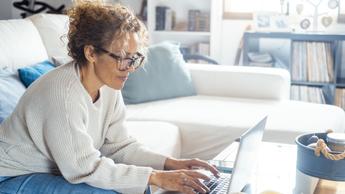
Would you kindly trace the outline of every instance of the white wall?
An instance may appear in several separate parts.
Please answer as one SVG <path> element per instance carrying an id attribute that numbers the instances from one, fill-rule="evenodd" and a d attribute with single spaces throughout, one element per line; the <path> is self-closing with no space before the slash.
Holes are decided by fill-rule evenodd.
<path id="1" fill-rule="evenodd" d="M 9 0 L 1 0 L 0 3 L 0 20 L 11 19 L 12 17 L 12 9 L 10 9 L 12 6 L 12 2 Z"/>
<path id="2" fill-rule="evenodd" d="M 220 63 L 223 64 L 233 65 L 233 64 L 235 60 L 237 49 L 239 46 L 242 35 L 246 27 L 251 24 L 251 21 L 247 20 L 223 20 L 222 23 L 222 27 L 221 48 L 222 48 L 221 59 Z"/>
<path id="3" fill-rule="evenodd" d="M 141 8 L 142 0 L 121 0 L 118 2 L 120 2 L 126 5 L 131 8 L 136 12 L 134 13 L 139 13 Z"/>

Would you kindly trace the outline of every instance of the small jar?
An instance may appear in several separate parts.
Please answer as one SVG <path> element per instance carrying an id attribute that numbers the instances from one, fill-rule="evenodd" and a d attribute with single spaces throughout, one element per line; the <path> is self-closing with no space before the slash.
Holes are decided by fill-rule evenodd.
<path id="1" fill-rule="evenodd" d="M 337 152 L 344 152 L 345 150 L 345 133 L 328 133 L 327 136 L 327 142 L 328 146 L 332 151 Z"/>

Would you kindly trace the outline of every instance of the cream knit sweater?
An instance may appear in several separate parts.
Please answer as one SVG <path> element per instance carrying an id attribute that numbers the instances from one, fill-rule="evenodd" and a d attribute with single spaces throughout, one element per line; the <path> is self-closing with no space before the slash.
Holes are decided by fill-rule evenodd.
<path id="1" fill-rule="evenodd" d="M 38 172 L 47 173 L 62 174 L 66 180 L 72 183 L 86 183 L 95 187 L 115 190 L 122 193 L 143 193 L 147 186 L 152 168 L 159 169 L 163 168 L 166 157 L 152 152 L 143 147 L 134 139 L 128 135 L 125 125 L 125 108 L 120 91 L 104 86 L 100 89 L 100 98 L 94 103 L 81 83 L 79 78 L 77 69 L 72 62 L 60 67 L 48 73 L 31 85 L 22 97 L 14 111 L 0 126 L 0 176 L 13 176 Z"/>

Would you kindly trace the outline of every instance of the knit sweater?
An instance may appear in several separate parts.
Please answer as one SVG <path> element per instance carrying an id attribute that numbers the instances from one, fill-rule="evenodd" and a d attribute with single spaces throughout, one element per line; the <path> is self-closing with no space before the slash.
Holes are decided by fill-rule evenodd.
<path id="1" fill-rule="evenodd" d="M 166 157 L 146 149 L 128 134 L 125 124 L 125 107 L 120 91 L 104 86 L 100 89 L 99 99 L 94 103 L 81 82 L 75 64 L 69 63 L 50 72 L 34 82 L 27 90 L 19 101 L 14 111 L 0 126 L 0 176 L 13 176 L 31 173 L 49 173 L 60 174 L 72 184 L 85 183 L 95 187 L 117 191 L 123 193 L 143 193 L 146 189 L 152 168 L 159 169 L 163 168 Z"/>

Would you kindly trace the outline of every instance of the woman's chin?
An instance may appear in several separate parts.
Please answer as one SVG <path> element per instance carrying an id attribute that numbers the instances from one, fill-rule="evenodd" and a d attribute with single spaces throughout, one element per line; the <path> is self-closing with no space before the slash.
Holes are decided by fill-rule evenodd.
<path id="1" fill-rule="evenodd" d="M 106 84 L 107 86 L 113 89 L 117 90 L 121 90 L 124 86 L 124 83 L 126 82 L 120 82 L 122 83 L 118 82 L 116 83 Z"/>
<path id="2" fill-rule="evenodd" d="M 124 87 L 126 80 L 114 79 L 116 80 L 112 80 L 112 82 L 108 82 L 106 85 L 111 88 L 116 90 L 120 90 Z"/>

